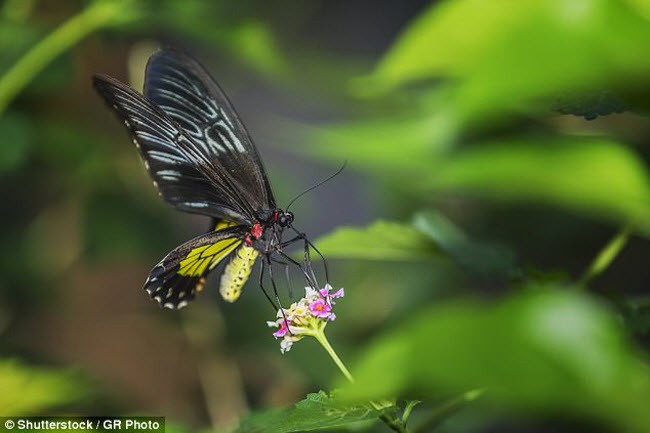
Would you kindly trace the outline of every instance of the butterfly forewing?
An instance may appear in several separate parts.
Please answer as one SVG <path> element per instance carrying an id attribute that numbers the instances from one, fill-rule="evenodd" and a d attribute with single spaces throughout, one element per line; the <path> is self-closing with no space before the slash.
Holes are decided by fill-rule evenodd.
<path id="1" fill-rule="evenodd" d="M 203 155 L 207 157 L 221 180 L 236 190 L 238 199 L 258 216 L 275 208 L 275 202 L 259 154 L 246 130 L 225 94 L 200 64 L 188 56 L 175 50 L 163 50 L 154 54 L 150 59 L 146 68 L 144 96 L 162 110 L 191 136 Z"/>
<path id="2" fill-rule="evenodd" d="M 232 191 L 209 176 L 209 169 L 201 164 L 200 153 L 195 150 L 196 146 L 192 139 L 174 120 L 131 88 L 108 76 L 96 75 L 93 81 L 98 92 L 128 128 L 134 142 L 139 149 L 149 173 L 164 199 L 179 210 L 221 218 L 225 217 L 230 220 L 242 223 L 250 223 L 252 216 L 238 201 L 236 192 Z"/>

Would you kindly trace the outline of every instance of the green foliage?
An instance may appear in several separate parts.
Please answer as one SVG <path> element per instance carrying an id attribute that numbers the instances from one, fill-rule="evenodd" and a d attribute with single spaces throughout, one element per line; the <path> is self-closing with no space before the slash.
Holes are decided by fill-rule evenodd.
<path id="1" fill-rule="evenodd" d="M 367 121 L 338 125 L 330 125 L 326 128 L 315 129 L 299 125 L 290 125 L 299 132 L 301 141 L 310 142 L 309 146 L 301 146 L 297 150 L 312 156 L 329 159 L 337 163 L 346 159 L 355 165 L 371 171 L 403 176 L 404 183 L 414 182 L 413 174 L 428 170 L 433 162 L 438 158 L 438 153 L 443 150 L 436 147 L 445 143 L 441 138 L 447 128 L 441 119 L 437 122 L 428 117 L 389 118 L 371 119 Z"/>
<path id="2" fill-rule="evenodd" d="M 349 159 L 352 164 L 383 177 L 391 176 L 399 185 L 425 194 L 476 197 L 508 202 L 544 203 L 593 218 L 622 225 L 630 223 L 635 231 L 650 234 L 650 180 L 644 160 L 614 137 L 560 133 L 547 127 L 534 133 L 516 128 L 497 140 L 477 133 L 516 122 L 515 114 L 549 114 L 562 94 L 579 91 L 601 93 L 606 89 L 644 95 L 649 86 L 650 64 L 643 51 L 650 43 L 650 27 L 648 20 L 625 2 L 592 0 L 575 4 L 558 1 L 537 1 L 515 4 L 505 1 L 484 3 L 468 0 L 434 4 L 407 27 L 370 76 L 354 82 L 358 89 L 377 99 L 390 89 L 394 94 L 400 87 L 425 79 L 449 78 L 440 83 L 420 85 L 418 95 L 422 103 L 409 105 L 392 115 L 306 132 L 314 143 L 307 152 L 334 160 Z M 472 134 L 471 147 L 462 144 L 468 134 Z M 581 107 L 586 113 L 599 108 Z"/>
<path id="3" fill-rule="evenodd" d="M 47 65 L 63 52 L 78 42 L 87 35 L 104 27 L 122 24 L 135 18 L 132 0 L 98 0 L 93 2 L 83 11 L 70 19 L 36 44 L 10 68 L 0 77 L 0 116 L 14 97 Z"/>
<path id="4" fill-rule="evenodd" d="M 449 85 L 453 95 L 445 103 L 463 121 L 475 121 L 482 118 L 493 119 L 502 113 L 565 89 L 618 85 L 623 86 L 650 73 L 650 61 L 643 51 L 650 42 L 650 27 L 646 18 L 638 15 L 625 1 L 593 0 L 577 3 L 558 0 L 538 0 L 514 4 L 507 0 L 485 3 L 474 0 L 435 3 L 408 27 L 385 56 L 371 77 L 371 83 L 382 88 L 392 88 L 414 80 L 449 76 L 459 81 Z"/>
<path id="5" fill-rule="evenodd" d="M 645 165 L 628 148 L 606 139 L 575 139 L 569 140 L 547 140 L 506 143 L 463 151 L 451 156 L 423 181 L 440 190 L 460 191 L 497 200 L 525 201 L 551 204 L 599 218 L 616 221 L 622 224 L 630 222 L 646 234 L 650 234 L 650 180 Z"/>
<path id="6" fill-rule="evenodd" d="M 342 126 L 320 134 L 313 152 L 334 160 L 348 157 L 352 163 L 376 173 L 388 174 L 399 180 L 401 187 L 407 186 L 423 193 L 461 194 L 501 201 L 545 203 L 593 217 L 622 224 L 630 223 L 646 235 L 650 234 L 650 178 L 646 166 L 633 151 L 612 139 L 584 137 L 524 138 L 499 142 L 486 142 L 452 152 L 439 152 L 433 149 L 428 152 L 423 148 L 428 141 L 426 126 L 410 129 L 414 123 L 392 125 L 396 133 L 386 132 L 389 127 L 377 128 L 372 121 L 369 125 Z M 396 137 L 404 131 L 403 141 Z M 377 133 L 376 140 L 370 137 Z"/>
<path id="7" fill-rule="evenodd" d="M 161 27 L 170 28 L 221 47 L 231 55 L 251 68 L 267 75 L 277 77 L 289 73 L 289 66 L 275 36 L 267 24 L 258 20 L 249 18 L 244 14 L 245 6 L 238 13 L 233 11 L 227 4 L 216 2 L 208 2 L 201 0 L 191 0 L 180 3 L 176 1 L 165 1 L 162 9 L 159 1 L 145 2 L 149 14 L 145 18 L 156 20 Z"/>
<path id="8" fill-rule="evenodd" d="M 329 429 L 375 419 L 384 413 L 389 408 L 377 409 L 368 403 L 358 404 L 352 404 L 341 402 L 336 398 L 328 395 L 323 391 L 316 393 L 308 394 L 305 399 L 297 403 L 291 408 L 279 410 L 275 410 L 254 414 L 244 420 L 236 431 L 238 433 L 283 433 Z"/>
<path id="9" fill-rule="evenodd" d="M 471 272 L 483 275 L 506 277 L 512 277 L 516 270 L 516 265 L 513 252 L 503 246 L 491 244 L 470 239 L 460 228 L 456 226 L 448 219 L 439 213 L 431 212 L 421 212 L 415 216 L 413 224 L 420 232 L 433 241 L 451 258 Z"/>
<path id="10" fill-rule="evenodd" d="M 329 234 L 316 240 L 320 250 L 327 256 L 333 258 L 347 258 L 390 261 L 439 259 L 450 258 L 471 271 L 480 274 L 499 276 L 508 276 L 515 270 L 514 255 L 505 248 L 472 240 L 450 221 L 439 213 L 423 212 L 416 215 L 412 224 L 408 224 L 379 220 L 364 228 L 348 227 L 340 228 Z"/>
<path id="11" fill-rule="evenodd" d="M 487 305 L 473 301 L 458 301 L 425 308 L 365 350 L 359 362 L 353 367 L 357 381 L 354 386 L 347 386 L 345 396 L 352 401 L 398 395 L 415 391 L 429 395 L 461 391 L 478 386 L 486 388 L 485 398 L 502 411 L 519 411 L 541 413 L 562 413 L 593 417 L 625 431 L 647 432 L 650 421 L 646 405 L 650 398 L 650 371 L 624 336 L 621 326 L 612 314 L 589 297 L 555 287 L 535 287 L 496 305 Z"/>
<path id="12" fill-rule="evenodd" d="M 316 241 L 323 253 L 330 257 L 337 258 L 357 258 L 376 260 L 413 260 L 440 257 L 441 253 L 435 244 L 425 237 L 416 229 L 410 225 L 380 220 L 365 228 L 346 227 L 337 229 L 332 233 Z"/>
<path id="13" fill-rule="evenodd" d="M 33 367 L 24 365 L 15 360 L 6 360 L 0 360 L 0 404 L 3 416 L 34 415 L 46 410 L 77 402 L 88 395 L 87 386 L 76 373 Z"/>

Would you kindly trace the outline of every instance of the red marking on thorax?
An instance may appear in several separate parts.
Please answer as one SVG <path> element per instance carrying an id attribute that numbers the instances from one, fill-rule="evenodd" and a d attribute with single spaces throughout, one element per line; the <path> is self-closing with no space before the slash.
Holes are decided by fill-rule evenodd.
<path id="1" fill-rule="evenodd" d="M 279 213 L 277 210 L 273 212 L 273 219 L 274 223 L 277 223 L 279 218 Z"/>
<path id="2" fill-rule="evenodd" d="M 256 239 L 258 239 L 262 236 L 263 232 L 263 230 L 260 224 L 259 223 L 255 223 L 251 231 L 252 236 Z"/>

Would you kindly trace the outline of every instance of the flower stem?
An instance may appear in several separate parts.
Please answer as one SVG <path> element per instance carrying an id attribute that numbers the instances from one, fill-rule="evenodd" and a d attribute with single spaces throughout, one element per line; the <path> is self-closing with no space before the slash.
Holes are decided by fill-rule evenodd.
<path id="1" fill-rule="evenodd" d="M 349 382 L 354 383 L 354 379 L 349 371 L 330 344 L 326 337 L 323 329 L 320 329 L 313 334 L 313 335 L 321 345 L 327 352 L 335 363 L 339 369 Z"/>
<path id="2" fill-rule="evenodd" d="M 351 384 L 355 382 L 353 377 L 349 371 L 330 344 L 325 335 L 324 330 L 324 326 L 321 326 L 311 334 L 321 345 L 325 349 L 342 373 Z M 386 413 L 379 415 L 379 419 L 387 425 L 392 430 L 398 433 L 409 433 L 404 422 L 398 418 L 393 419 L 388 415 Z M 370 401 L 370 403 L 375 410 L 380 411 L 385 407 L 374 401 Z"/>
<path id="3" fill-rule="evenodd" d="M 84 10 L 61 25 L 35 45 L 6 72 L 0 79 L 0 116 L 4 111 L 10 102 L 42 69 L 59 55 L 89 34 L 98 29 L 108 25 L 125 21 L 133 18 L 131 11 L 132 7 L 124 1 L 115 1 L 111 2 L 100 0 L 92 3 Z"/>

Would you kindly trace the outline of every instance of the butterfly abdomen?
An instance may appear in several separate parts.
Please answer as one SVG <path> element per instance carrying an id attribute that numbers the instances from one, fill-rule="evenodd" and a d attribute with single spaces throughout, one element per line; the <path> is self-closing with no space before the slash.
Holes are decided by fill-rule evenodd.
<path id="1" fill-rule="evenodd" d="M 232 302 L 236 301 L 239 297 L 243 286 L 247 280 L 251 272 L 254 263 L 259 254 L 257 250 L 250 246 L 244 244 L 237 249 L 231 261 L 227 264 L 221 277 L 219 292 L 225 301 Z"/>

